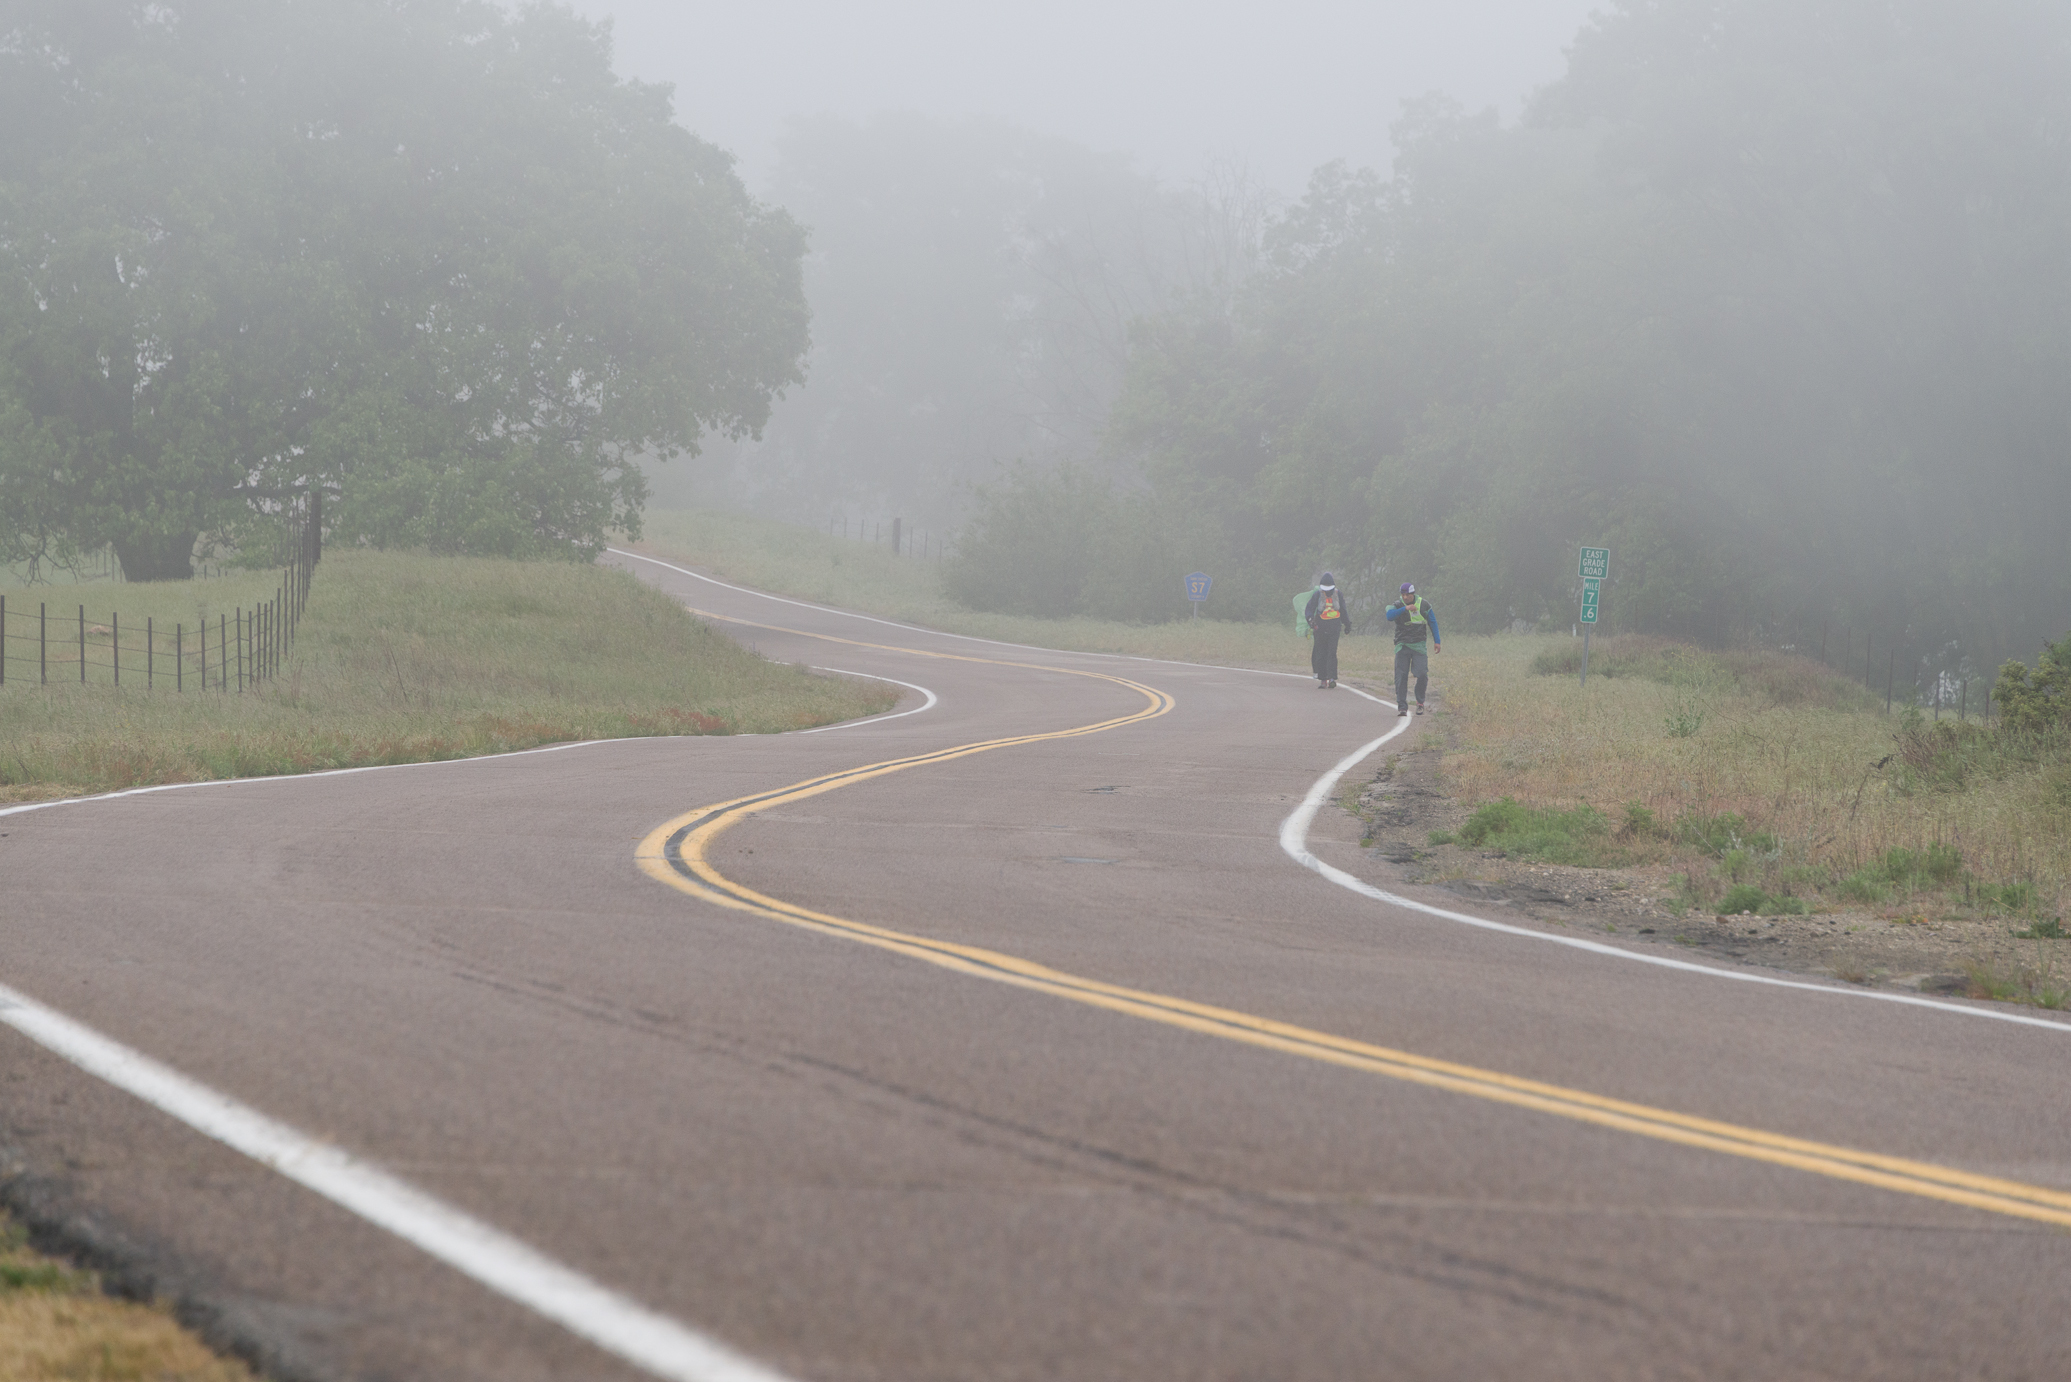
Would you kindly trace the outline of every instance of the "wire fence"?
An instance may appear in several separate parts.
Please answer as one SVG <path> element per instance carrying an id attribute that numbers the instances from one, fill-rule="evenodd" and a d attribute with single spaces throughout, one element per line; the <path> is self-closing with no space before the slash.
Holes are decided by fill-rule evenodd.
<path id="1" fill-rule="evenodd" d="M 243 692 L 276 677 L 292 647 L 321 549 L 320 516 L 313 514 L 301 520 L 291 538 L 291 554 L 275 594 L 264 603 L 218 614 L 213 631 L 205 618 L 192 626 L 176 621 L 169 630 L 157 628 L 155 616 L 124 623 L 118 610 L 104 623 L 90 619 L 84 603 L 71 610 L 40 601 L 34 611 L 11 609 L 0 594 L 0 687 L 69 682 L 140 686 L 148 690 Z"/>
<path id="2" fill-rule="evenodd" d="M 919 560 L 942 560 L 951 545 L 950 540 L 942 535 L 906 525 L 901 517 L 893 517 L 888 524 L 882 519 L 861 518 L 853 520 L 846 514 L 829 516 L 828 535 L 880 545 L 889 545 L 894 555 L 903 555 Z"/>

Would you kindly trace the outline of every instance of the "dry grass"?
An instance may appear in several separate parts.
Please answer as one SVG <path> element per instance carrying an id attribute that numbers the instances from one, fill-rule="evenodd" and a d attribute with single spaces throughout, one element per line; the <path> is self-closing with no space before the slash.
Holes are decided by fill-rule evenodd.
<path id="1" fill-rule="evenodd" d="M 880 685 L 839 680 L 768 662 L 686 615 L 674 601 L 623 573 L 595 567 L 336 550 L 320 566 L 295 648 L 280 677 L 254 692 L 172 691 L 164 680 L 147 692 L 126 668 L 123 686 L 56 678 L 45 687 L 15 659 L 0 698 L 0 799 L 25 799 L 149 784 L 459 757 L 572 740 L 640 735 L 772 732 L 858 717 L 887 708 L 895 694 Z M 271 575 L 205 581 L 91 586 L 121 610 L 125 635 L 147 613 L 167 619 L 271 593 Z M 9 591 L 11 615 L 22 595 Z"/>
<path id="2" fill-rule="evenodd" d="M 239 1362 L 218 1357 L 177 1324 L 164 1307 L 112 1299 L 102 1294 L 95 1277 L 40 1255 L 26 1246 L 21 1231 L 0 1214 L 0 1379 L 18 1382 L 248 1382 L 253 1375 Z"/>
<path id="3" fill-rule="evenodd" d="M 2020 881 L 2035 884 L 2034 911 L 2061 911 L 2071 877 L 2071 801 L 2049 766 L 1985 753 L 1982 732 L 1963 737 L 1884 713 L 1881 700 L 1811 660 L 1773 652 L 1709 653 L 1652 640 L 1600 640 L 1586 691 L 1572 675 L 1539 673 L 1534 666 L 1569 662 L 1572 638 L 1501 637 L 1448 640 L 1446 691 L 1457 746 L 1444 765 L 1450 790 L 1470 804 L 1510 796 L 1534 805 L 1590 804 L 1616 821 L 1627 803 L 1641 804 L 1663 826 L 1737 815 L 1748 833 L 1775 836 L 1774 857 L 1751 862 L 1768 880 L 1822 887 L 1881 866 L 1895 848 L 1919 852 L 1936 843 L 1959 851 L 1964 872 L 1989 886 Z M 1936 746 L 1977 746 L 1967 772 Z M 1596 674 L 1607 663 L 1618 675 Z"/>

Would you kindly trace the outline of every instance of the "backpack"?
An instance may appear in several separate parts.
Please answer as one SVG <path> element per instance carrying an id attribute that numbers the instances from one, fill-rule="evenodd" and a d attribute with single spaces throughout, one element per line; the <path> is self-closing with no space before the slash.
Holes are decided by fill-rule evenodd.
<path id="1" fill-rule="evenodd" d="M 1341 620 L 1343 616 L 1340 591 L 1333 589 L 1321 592 L 1316 617 L 1318 622 Z"/>

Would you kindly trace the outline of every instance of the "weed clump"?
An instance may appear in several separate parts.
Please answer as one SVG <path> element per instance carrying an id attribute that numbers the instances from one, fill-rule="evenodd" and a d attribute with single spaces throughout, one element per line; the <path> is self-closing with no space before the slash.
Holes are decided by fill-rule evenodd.
<path id="1" fill-rule="evenodd" d="M 1481 805 L 1456 834 L 1460 844 L 1494 848 L 1509 856 L 1582 867 L 1600 867 L 1612 861 L 1609 822 L 1602 813 L 1584 804 L 1570 809 L 1531 807 L 1508 797 Z"/>

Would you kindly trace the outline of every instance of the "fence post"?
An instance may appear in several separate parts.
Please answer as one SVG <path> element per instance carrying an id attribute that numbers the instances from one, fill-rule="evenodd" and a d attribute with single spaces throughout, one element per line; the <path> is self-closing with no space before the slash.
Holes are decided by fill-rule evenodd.
<path id="1" fill-rule="evenodd" d="M 244 693 L 246 680 L 247 634 L 244 612 L 240 606 L 236 611 L 235 630 L 237 644 L 236 667 L 237 690 L 240 695 Z"/>
<path id="2" fill-rule="evenodd" d="M 176 622 L 176 693 L 184 693 L 184 649 L 183 645 L 184 625 L 180 622 Z"/>
<path id="3" fill-rule="evenodd" d="M 39 602 L 39 679 L 41 684 L 47 685 L 48 680 L 47 667 L 47 603 Z"/>
<path id="4" fill-rule="evenodd" d="M 218 686 L 219 692 L 227 693 L 229 672 L 228 637 L 228 623 L 227 616 L 219 614 L 219 669 Z"/>
<path id="5" fill-rule="evenodd" d="M 204 617 L 200 622 L 200 637 L 199 668 L 201 679 L 201 688 L 204 692 L 207 688 L 207 660 L 206 621 Z"/>
<path id="6" fill-rule="evenodd" d="M 83 604 L 78 607 L 78 656 L 80 685 L 84 685 L 86 681 L 85 631 L 84 610 Z"/>
<path id="7" fill-rule="evenodd" d="M 147 615 L 147 692 L 155 687 L 155 617 Z"/>
<path id="8" fill-rule="evenodd" d="M 120 687 L 120 653 L 119 612 L 111 612 L 111 648 L 114 686 Z"/>

